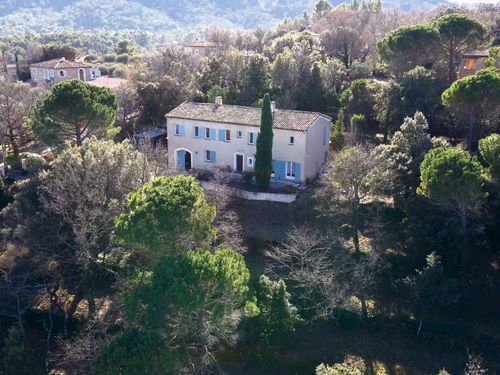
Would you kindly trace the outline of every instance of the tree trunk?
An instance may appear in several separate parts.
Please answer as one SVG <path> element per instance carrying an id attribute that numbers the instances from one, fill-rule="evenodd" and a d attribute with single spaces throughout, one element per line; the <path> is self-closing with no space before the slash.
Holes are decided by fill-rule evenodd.
<path id="1" fill-rule="evenodd" d="M 467 145 L 469 150 L 472 150 L 474 135 L 473 137 L 474 131 L 474 120 L 475 118 L 474 113 L 474 109 L 471 109 L 469 112 L 469 130 L 468 141 L 468 145 Z"/>
<path id="2" fill-rule="evenodd" d="M 361 303 L 361 314 L 362 320 L 366 320 L 368 317 L 367 309 L 366 300 L 362 295 L 360 298 L 359 296 Z"/>
<path id="3" fill-rule="evenodd" d="M 354 245 L 356 254 L 360 254 L 359 233 L 359 225 L 358 220 L 359 212 L 358 214 L 359 208 L 359 198 L 357 194 L 356 193 L 355 202 L 354 213 L 353 228 L 354 226 L 353 241 Z"/>

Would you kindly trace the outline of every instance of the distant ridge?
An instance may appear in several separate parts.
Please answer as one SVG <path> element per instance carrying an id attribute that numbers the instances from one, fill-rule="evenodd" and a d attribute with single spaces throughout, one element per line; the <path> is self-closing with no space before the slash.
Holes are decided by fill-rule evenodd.
<path id="1" fill-rule="evenodd" d="M 110 31 L 139 30 L 161 32 L 174 32 L 188 29 L 199 30 L 211 25 L 228 26 L 249 29 L 258 26 L 270 27 L 286 17 L 298 17 L 306 11 L 311 13 L 317 0 L 111 0 L 106 1 L 98 0 L 1 0 L 0 5 L 0 34 L 46 33 L 59 30 L 76 31 Z M 441 3 L 447 3 L 446 0 L 383 0 L 384 7 L 398 7 L 403 10 L 426 9 Z M 334 6 L 343 1 L 332 1 Z"/>

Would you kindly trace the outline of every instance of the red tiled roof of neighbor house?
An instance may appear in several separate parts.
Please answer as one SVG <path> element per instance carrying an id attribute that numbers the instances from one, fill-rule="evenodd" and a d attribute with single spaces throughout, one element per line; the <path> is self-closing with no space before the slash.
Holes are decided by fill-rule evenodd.
<path id="1" fill-rule="evenodd" d="M 261 109 L 254 107 L 248 107 L 232 105 L 217 105 L 210 103 L 205 103 L 185 102 L 180 105 L 168 113 L 165 117 L 202 121 L 221 123 L 235 124 L 260 127 L 261 117 Z M 300 131 L 306 131 L 320 116 L 329 119 L 331 118 L 318 112 L 311 112 L 290 110 L 276 109 L 273 128 Z"/>
<path id="2" fill-rule="evenodd" d="M 44 61 L 32 64 L 31 65 L 32 67 L 52 69 L 75 68 L 88 68 L 91 66 L 90 65 L 80 62 L 78 62 L 67 60 L 63 57 L 62 58 L 52 59 L 53 60 Z"/>
<path id="3" fill-rule="evenodd" d="M 127 80 L 127 79 L 104 76 L 102 76 L 87 82 L 89 84 L 101 87 L 103 87 L 111 89 L 116 89 L 124 86 L 131 85 L 131 81 Z"/>

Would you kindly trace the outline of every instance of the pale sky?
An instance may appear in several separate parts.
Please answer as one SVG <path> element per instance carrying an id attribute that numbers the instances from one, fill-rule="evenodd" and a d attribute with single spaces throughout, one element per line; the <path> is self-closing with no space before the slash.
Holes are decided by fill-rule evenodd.
<path id="1" fill-rule="evenodd" d="M 488 3 L 497 3 L 500 1 L 498 0 L 453 0 L 451 1 L 455 3 L 466 4 L 471 4 Z"/>

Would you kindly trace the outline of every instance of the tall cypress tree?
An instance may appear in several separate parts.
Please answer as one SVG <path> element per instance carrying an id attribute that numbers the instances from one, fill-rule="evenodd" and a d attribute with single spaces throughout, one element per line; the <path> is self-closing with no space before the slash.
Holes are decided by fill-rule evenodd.
<path id="1" fill-rule="evenodd" d="M 255 173 L 257 186 L 260 191 L 267 191 L 269 187 L 272 171 L 272 157 L 273 135 L 272 124 L 273 126 L 273 116 L 271 108 L 271 103 L 269 94 L 265 94 L 263 103 L 261 119 L 260 132 L 258 139 L 257 138 L 256 150 Z"/>

